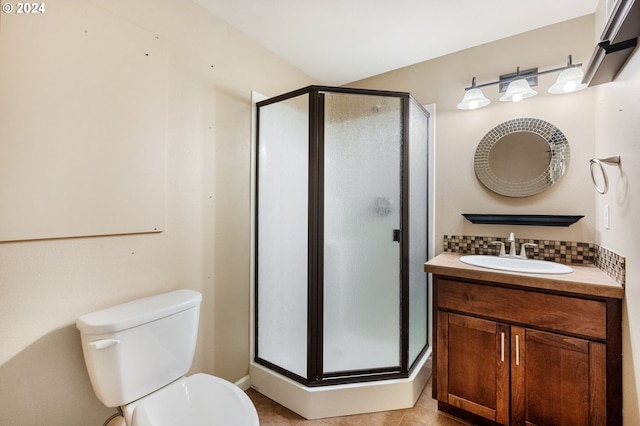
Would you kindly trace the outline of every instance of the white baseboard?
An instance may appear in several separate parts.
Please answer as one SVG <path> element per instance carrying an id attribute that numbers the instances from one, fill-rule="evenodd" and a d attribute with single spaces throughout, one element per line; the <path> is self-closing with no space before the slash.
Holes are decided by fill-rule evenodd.
<path id="1" fill-rule="evenodd" d="M 237 386 L 244 391 L 248 390 L 250 388 L 251 384 L 250 375 L 246 375 L 234 383 Z"/>

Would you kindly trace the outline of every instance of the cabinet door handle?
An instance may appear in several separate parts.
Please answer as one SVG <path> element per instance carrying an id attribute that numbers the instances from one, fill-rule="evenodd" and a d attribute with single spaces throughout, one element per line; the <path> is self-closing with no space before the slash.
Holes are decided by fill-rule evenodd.
<path id="1" fill-rule="evenodd" d="M 520 336 L 516 335 L 516 341 L 515 339 L 516 347 L 516 365 L 520 365 L 519 348 L 519 337 Z"/>
<path id="2" fill-rule="evenodd" d="M 501 334 L 501 362 L 504 362 L 504 358 L 505 342 L 505 334 L 503 331 Z"/>

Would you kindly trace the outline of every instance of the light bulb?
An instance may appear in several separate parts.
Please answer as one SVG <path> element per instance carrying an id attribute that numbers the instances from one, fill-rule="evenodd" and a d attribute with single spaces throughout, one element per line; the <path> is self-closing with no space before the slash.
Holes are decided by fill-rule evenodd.
<path id="1" fill-rule="evenodd" d="M 564 92 L 567 93 L 572 92 L 576 90 L 577 85 L 575 81 L 569 81 L 565 83 L 563 87 Z"/>

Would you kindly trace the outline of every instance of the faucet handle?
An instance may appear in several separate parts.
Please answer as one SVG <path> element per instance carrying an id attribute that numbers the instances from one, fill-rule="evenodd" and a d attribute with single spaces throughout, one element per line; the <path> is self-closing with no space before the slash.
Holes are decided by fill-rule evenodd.
<path id="1" fill-rule="evenodd" d="M 521 246 L 520 258 L 527 258 L 526 249 L 526 247 L 537 247 L 538 245 L 539 244 L 531 243 L 522 243 Z"/>
<path id="2" fill-rule="evenodd" d="M 492 241 L 489 243 L 498 245 L 499 243 L 500 247 L 499 257 L 506 257 L 505 246 L 503 242 L 501 241 Z"/>

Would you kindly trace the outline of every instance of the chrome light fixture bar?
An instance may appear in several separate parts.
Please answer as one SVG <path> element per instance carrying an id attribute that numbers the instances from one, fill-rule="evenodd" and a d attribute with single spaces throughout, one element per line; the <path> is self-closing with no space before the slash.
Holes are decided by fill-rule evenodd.
<path id="1" fill-rule="evenodd" d="M 582 83 L 584 74 L 581 68 L 582 64 L 572 64 L 572 55 L 569 55 L 565 66 L 538 72 L 537 68 L 526 70 L 521 72 L 518 66 L 515 73 L 500 76 L 499 80 L 481 84 L 476 84 L 476 77 L 472 77 L 472 85 L 465 89 L 465 94 L 461 102 L 457 106 L 458 109 L 465 110 L 477 109 L 489 105 L 491 101 L 482 92 L 481 88 L 499 84 L 499 92 L 506 92 L 499 100 L 505 102 L 518 102 L 530 97 L 536 96 L 538 92 L 532 89 L 530 85 L 537 86 L 537 76 L 557 72 L 561 72 L 553 85 L 548 89 L 548 93 L 555 94 L 571 93 L 585 88 L 588 86 Z"/>

